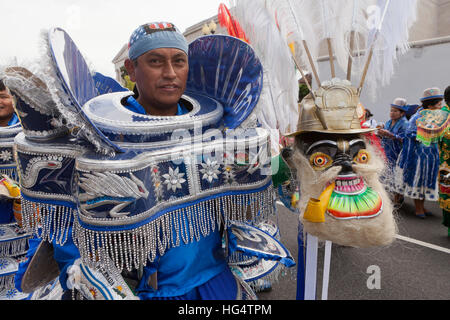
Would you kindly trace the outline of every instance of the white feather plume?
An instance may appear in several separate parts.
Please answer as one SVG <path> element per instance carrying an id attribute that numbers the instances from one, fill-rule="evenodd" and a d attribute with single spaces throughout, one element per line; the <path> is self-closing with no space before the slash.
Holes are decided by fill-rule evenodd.
<path id="1" fill-rule="evenodd" d="M 265 5 L 265 0 L 254 0 L 250 1 L 240 0 L 232 1 L 232 13 L 243 29 L 250 44 L 258 56 L 264 68 L 264 81 L 263 88 L 258 105 L 259 112 L 258 119 L 263 126 L 271 131 L 272 143 L 272 150 L 277 152 L 279 144 L 279 132 L 284 133 L 295 130 L 298 119 L 298 94 L 299 86 L 295 66 L 286 39 L 281 34 Z"/>
<path id="2" fill-rule="evenodd" d="M 365 84 L 373 94 L 381 86 L 388 85 L 395 71 L 395 65 L 398 58 L 408 50 L 409 29 L 416 20 L 417 0 L 265 0 L 264 4 L 281 33 L 288 43 L 295 41 L 297 63 L 312 72 L 313 70 L 302 42 L 306 42 L 308 50 L 319 78 L 320 78 L 317 61 L 321 55 L 328 54 L 327 45 L 327 37 L 331 39 L 333 55 L 337 66 L 339 66 L 346 74 L 349 58 L 352 64 L 352 79 L 356 87 L 363 75 L 368 54 L 373 45 L 373 56 L 365 80 Z M 250 9 L 254 0 L 241 0 L 238 5 L 246 4 Z M 350 35 L 355 35 L 353 51 L 350 50 Z M 366 48 L 365 56 L 360 57 L 356 55 L 352 58 L 350 53 L 361 53 Z M 250 11 L 249 19 L 254 12 Z M 321 81 L 330 79 L 320 79 Z"/>
<path id="3" fill-rule="evenodd" d="M 409 29 L 416 20 L 417 16 L 417 0 L 378 0 L 375 6 L 371 8 L 370 13 L 376 18 L 372 21 L 376 22 L 378 17 L 383 19 L 378 27 L 378 36 L 375 38 L 373 57 L 368 72 L 366 80 L 370 95 L 374 97 L 378 85 L 385 86 L 389 84 L 392 77 L 395 72 L 395 65 L 400 55 L 405 54 L 409 48 L 408 44 L 409 34 Z M 367 46 L 369 49 L 372 43 L 368 42 Z M 385 8 L 387 8 L 385 16 L 383 14 Z M 369 42 L 373 39 L 368 38 Z M 372 29 L 372 33 L 376 31 Z"/>
<path id="4" fill-rule="evenodd" d="M 282 35 L 288 43 L 295 42 L 296 61 L 301 67 L 311 70 L 309 59 L 303 46 L 304 40 L 308 45 L 311 56 L 317 58 L 319 53 L 320 38 L 316 35 L 319 30 L 316 28 L 322 24 L 316 19 L 320 19 L 319 7 L 313 5 L 313 2 L 306 0 L 265 0 L 266 7 L 275 21 Z"/>

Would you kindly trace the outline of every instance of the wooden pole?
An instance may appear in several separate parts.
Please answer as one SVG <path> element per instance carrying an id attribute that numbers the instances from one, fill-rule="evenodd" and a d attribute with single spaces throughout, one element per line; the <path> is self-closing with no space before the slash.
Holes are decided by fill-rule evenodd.
<path id="1" fill-rule="evenodd" d="M 305 79 L 305 82 L 311 94 L 314 96 L 314 94 L 311 85 L 307 79 L 302 69 L 299 65 L 294 55 L 293 58 L 293 59 L 297 69 L 299 70 L 301 74 L 303 79 Z"/>
<path id="2" fill-rule="evenodd" d="M 374 46 L 373 43 L 370 49 L 369 54 L 367 58 L 366 64 L 365 64 L 361 80 L 359 86 L 359 91 L 361 91 L 364 84 L 365 80 L 368 70 L 373 54 Z"/>
<path id="3" fill-rule="evenodd" d="M 367 73 L 373 54 L 375 43 L 377 40 L 385 18 L 388 8 L 390 4 L 390 0 L 387 0 L 383 13 L 378 26 L 375 33 L 373 41 L 371 45 L 369 54 L 364 68 L 358 91 L 361 93 L 365 80 Z"/>
<path id="4" fill-rule="evenodd" d="M 314 100 L 314 102 L 316 98 L 311 86 L 297 61 L 294 55 L 293 58 L 295 64 L 297 68 L 300 72 L 302 76 L 305 80 L 305 82 L 309 90 L 311 95 Z M 316 107 L 316 114 L 324 129 L 328 129 L 328 127 L 325 120 L 321 110 L 320 109 Z"/>
<path id="5" fill-rule="evenodd" d="M 354 43 L 355 39 L 355 31 L 351 31 L 350 38 L 350 50 L 348 62 L 347 71 L 347 80 L 350 81 L 351 81 L 352 64 L 353 60 Z"/>
<path id="6" fill-rule="evenodd" d="M 318 87 L 321 87 L 321 83 L 313 60 L 311 54 L 309 50 L 309 48 L 305 40 L 302 40 L 303 44 L 304 47 L 308 57 L 308 59 L 310 63 L 312 71 L 316 79 L 316 81 L 318 85 Z"/>
<path id="7" fill-rule="evenodd" d="M 332 47 L 331 38 L 327 38 L 328 49 L 330 62 L 331 74 L 332 78 L 335 78 L 336 74 L 335 73 L 334 60 L 334 56 Z"/>

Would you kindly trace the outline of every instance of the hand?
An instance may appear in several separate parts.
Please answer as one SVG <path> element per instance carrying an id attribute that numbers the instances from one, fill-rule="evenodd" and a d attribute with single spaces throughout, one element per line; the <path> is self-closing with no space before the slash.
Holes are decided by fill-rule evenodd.
<path id="1" fill-rule="evenodd" d="M 383 136 L 381 137 L 391 138 L 392 136 L 392 134 L 388 131 L 384 129 L 379 129 L 378 131 L 378 135 Z"/>

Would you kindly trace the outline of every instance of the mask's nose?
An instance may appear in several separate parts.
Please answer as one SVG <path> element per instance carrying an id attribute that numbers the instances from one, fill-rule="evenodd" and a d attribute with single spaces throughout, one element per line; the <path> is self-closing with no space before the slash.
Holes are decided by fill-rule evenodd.
<path id="1" fill-rule="evenodd" d="M 334 165 L 343 167 L 341 168 L 340 174 L 344 175 L 347 174 L 354 173 L 352 166 L 352 161 L 351 157 L 347 154 L 341 152 L 337 154 L 334 163 Z"/>

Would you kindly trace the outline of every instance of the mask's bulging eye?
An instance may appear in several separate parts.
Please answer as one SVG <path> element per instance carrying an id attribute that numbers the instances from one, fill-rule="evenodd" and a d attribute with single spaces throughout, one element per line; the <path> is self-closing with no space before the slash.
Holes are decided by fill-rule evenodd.
<path id="1" fill-rule="evenodd" d="M 370 159 L 370 155 L 368 151 L 364 149 L 363 149 L 361 150 L 360 150 L 354 159 L 355 162 L 362 164 L 366 164 L 368 163 Z"/>
<path id="2" fill-rule="evenodd" d="M 314 153 L 310 158 L 310 163 L 312 167 L 316 170 L 323 170 L 331 166 L 331 165 L 333 161 L 329 155 L 319 152 L 317 153 Z"/>

